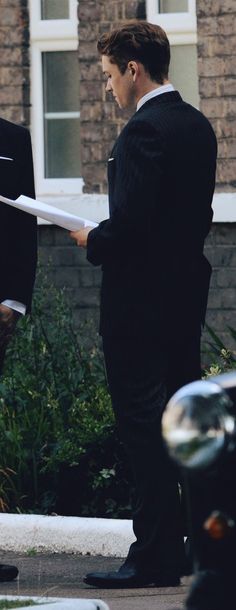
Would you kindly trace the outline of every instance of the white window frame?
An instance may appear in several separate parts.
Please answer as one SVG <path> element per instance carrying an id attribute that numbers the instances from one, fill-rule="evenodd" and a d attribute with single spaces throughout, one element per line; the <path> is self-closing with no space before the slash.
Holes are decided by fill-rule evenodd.
<path id="1" fill-rule="evenodd" d="M 35 179 L 37 196 L 56 195 L 54 196 L 81 194 L 84 182 L 82 177 L 74 178 L 45 178 L 44 173 L 44 167 L 45 163 L 44 154 L 44 119 L 43 96 L 42 52 L 65 51 L 76 51 L 78 48 L 78 29 L 77 8 L 78 4 L 77 0 L 69 0 L 69 19 L 45 20 L 40 20 L 40 0 L 29 0 L 30 16 L 31 50 L 31 114 L 32 136 L 34 155 Z"/>
<path id="2" fill-rule="evenodd" d="M 34 40 L 50 39 L 60 38 L 76 38 L 78 33 L 77 30 L 78 25 L 77 8 L 78 4 L 77 0 L 68 0 L 69 6 L 69 19 L 41 20 L 41 0 L 29 0 L 31 33 L 31 38 Z"/>
<path id="3" fill-rule="evenodd" d="M 152 23 L 160 25 L 167 33 L 171 45 L 197 44 L 197 30 L 196 7 L 196 0 L 188 0 L 188 12 L 177 13 L 160 13 L 158 9 L 159 4 L 157 0 L 146 0 L 147 20 Z"/>

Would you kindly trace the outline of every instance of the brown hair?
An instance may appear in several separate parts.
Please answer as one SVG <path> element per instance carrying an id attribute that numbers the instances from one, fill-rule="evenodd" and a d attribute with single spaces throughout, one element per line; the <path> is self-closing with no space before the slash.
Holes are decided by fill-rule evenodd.
<path id="1" fill-rule="evenodd" d="M 162 84 L 166 77 L 167 79 L 170 60 L 170 45 L 166 33 L 160 26 L 149 23 L 145 21 L 133 21 L 109 32 L 103 33 L 99 40 L 97 45 L 98 51 L 101 55 L 107 55 L 112 63 L 116 64 L 123 75 L 126 70 L 129 61 L 136 60 L 143 64 L 145 69 L 149 74 L 152 80 Z"/>

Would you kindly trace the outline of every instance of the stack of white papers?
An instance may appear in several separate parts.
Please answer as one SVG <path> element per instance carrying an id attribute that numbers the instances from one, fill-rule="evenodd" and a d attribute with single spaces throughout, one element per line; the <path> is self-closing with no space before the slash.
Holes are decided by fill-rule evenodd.
<path id="1" fill-rule="evenodd" d="M 97 223 L 91 221 L 67 212 L 56 207 L 34 199 L 21 195 L 15 200 L 10 199 L 0 195 L 0 201 L 23 211 L 39 217 L 59 226 L 72 231 L 78 230 L 88 226 L 93 228 L 97 227 Z"/>

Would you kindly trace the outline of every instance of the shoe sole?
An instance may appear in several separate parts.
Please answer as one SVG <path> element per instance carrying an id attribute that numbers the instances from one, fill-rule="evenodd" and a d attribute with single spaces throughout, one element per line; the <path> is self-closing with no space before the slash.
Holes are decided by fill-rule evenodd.
<path id="1" fill-rule="evenodd" d="M 134 581 L 130 583 L 125 583 L 124 581 L 120 582 L 116 580 L 108 582 L 103 582 L 99 579 L 86 579 L 86 578 L 82 581 L 87 585 L 96 587 L 102 589 L 117 589 L 134 588 L 157 587 L 161 588 L 176 587 L 181 584 L 179 578 L 170 581 L 166 580 L 152 581 L 144 581 L 142 582 L 138 581 Z"/>

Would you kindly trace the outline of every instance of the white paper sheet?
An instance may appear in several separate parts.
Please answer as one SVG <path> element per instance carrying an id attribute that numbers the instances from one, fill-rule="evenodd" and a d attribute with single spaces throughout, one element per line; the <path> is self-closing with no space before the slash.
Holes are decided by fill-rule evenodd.
<path id="1" fill-rule="evenodd" d="M 51 222 L 52 223 L 71 231 L 75 231 L 87 226 L 95 228 L 97 223 L 67 212 L 56 207 L 34 199 L 21 195 L 15 200 L 10 199 L 0 195 L 0 201 L 1 201 L 11 206 Z"/>

